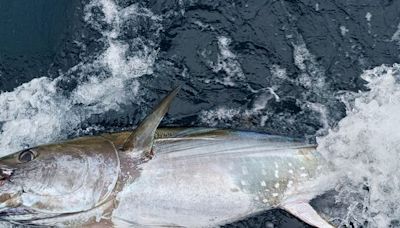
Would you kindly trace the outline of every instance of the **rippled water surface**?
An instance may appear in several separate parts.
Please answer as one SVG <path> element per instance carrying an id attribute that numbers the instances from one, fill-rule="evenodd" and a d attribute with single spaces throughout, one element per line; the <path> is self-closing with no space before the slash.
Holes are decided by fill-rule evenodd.
<path id="1" fill-rule="evenodd" d="M 400 188 L 398 131 L 400 106 L 399 95 L 400 18 L 400 1 L 380 0 L 350 1 L 284 0 L 249 1 L 165 0 L 132 1 L 126 0 L 49 1 L 0 0 L 0 17 L 0 150 L 2 155 L 27 147 L 88 134 L 129 129 L 148 113 L 154 103 L 175 86 L 181 85 L 182 89 L 169 113 L 162 124 L 168 126 L 200 126 L 242 129 L 303 138 L 319 144 L 318 151 L 338 169 L 336 191 L 314 200 L 313 204 L 336 224 L 375 227 L 397 226 L 400 213 L 398 205 Z M 226 226 L 231 227 L 308 227 L 285 211 L 273 210 Z"/>

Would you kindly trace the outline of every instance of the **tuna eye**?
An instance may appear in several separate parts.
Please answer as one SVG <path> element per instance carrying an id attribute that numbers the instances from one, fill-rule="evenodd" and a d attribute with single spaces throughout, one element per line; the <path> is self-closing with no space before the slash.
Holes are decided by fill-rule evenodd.
<path id="1" fill-rule="evenodd" d="M 31 161 L 35 158 L 35 154 L 30 150 L 24 150 L 26 151 L 22 151 L 19 156 L 19 161 L 24 163 L 27 162 Z"/>

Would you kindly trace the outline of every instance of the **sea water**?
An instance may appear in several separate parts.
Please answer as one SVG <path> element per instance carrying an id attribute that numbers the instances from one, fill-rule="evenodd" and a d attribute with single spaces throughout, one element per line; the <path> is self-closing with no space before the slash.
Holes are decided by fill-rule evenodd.
<path id="1" fill-rule="evenodd" d="M 262 87 L 247 83 L 247 76 L 232 45 L 232 38 L 225 34 L 216 34 L 217 57 L 215 61 L 206 61 L 206 66 L 216 74 L 223 73 L 223 77 L 208 79 L 200 79 L 206 84 L 214 83 L 233 88 L 245 84 L 244 89 L 253 96 L 242 107 L 232 107 L 221 105 L 201 111 L 196 123 L 203 126 L 246 127 L 250 126 L 262 129 L 271 118 L 276 118 L 289 133 L 290 126 L 298 124 L 301 115 L 313 114 L 320 129 L 317 133 L 318 150 L 335 169 L 335 189 L 337 193 L 334 199 L 336 203 L 346 205 L 345 212 L 341 218 L 334 218 L 338 224 L 374 227 L 385 227 L 395 223 L 400 217 L 400 208 L 398 204 L 400 197 L 399 153 L 400 149 L 398 127 L 400 123 L 400 64 L 371 67 L 363 72 L 360 77 L 367 81 L 368 91 L 336 94 L 331 91 L 329 83 L 325 79 L 325 71 L 300 37 L 293 44 L 293 62 L 302 74 L 296 78 L 290 77 L 286 68 L 278 64 L 269 65 L 269 69 L 274 81 L 273 85 Z M 82 126 L 90 117 L 110 111 L 120 111 L 125 105 L 146 103 L 146 85 L 142 84 L 144 80 L 152 75 L 159 52 L 159 36 L 163 29 L 162 21 L 166 19 L 137 4 L 122 6 L 111 0 L 94 0 L 87 3 L 84 10 L 85 23 L 101 35 L 97 40 L 103 47 L 72 68 L 53 77 L 39 77 L 17 87 L 13 91 L 0 93 L 0 122 L 2 123 L 0 135 L 0 154 L 4 155 L 28 147 L 51 142 L 86 133 Z M 270 113 L 270 102 L 281 102 L 284 94 L 278 92 L 286 83 L 306 88 L 305 92 L 296 101 L 302 110 L 300 115 L 294 117 L 283 113 L 277 116 Z M 346 108 L 346 116 L 336 124 L 329 118 L 330 110 L 327 105 L 314 99 L 315 96 L 339 99 Z M 139 35 L 135 31 L 143 21 L 155 37 L 151 38 Z M 59 85 L 70 80 L 76 80 L 77 86 L 64 94 Z M 392 40 L 398 43 L 399 31 L 393 34 Z M 198 52 L 200 58 L 210 58 L 203 52 Z M 211 26 L 195 22 L 206 28 L 215 31 Z M 91 128 L 102 129 L 102 125 L 92 125 Z M 184 9 L 180 9 L 180 14 L 185 14 Z M 309 138 L 315 134 L 305 134 Z"/>

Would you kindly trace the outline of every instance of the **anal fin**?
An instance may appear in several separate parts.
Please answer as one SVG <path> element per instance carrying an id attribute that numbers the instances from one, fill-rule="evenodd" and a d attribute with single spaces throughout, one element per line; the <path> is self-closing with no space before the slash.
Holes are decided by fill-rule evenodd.
<path id="1" fill-rule="evenodd" d="M 308 224 L 319 228 L 332 228 L 334 227 L 321 217 L 308 202 L 300 201 L 291 201 L 280 205 L 280 207 L 298 218 Z"/>

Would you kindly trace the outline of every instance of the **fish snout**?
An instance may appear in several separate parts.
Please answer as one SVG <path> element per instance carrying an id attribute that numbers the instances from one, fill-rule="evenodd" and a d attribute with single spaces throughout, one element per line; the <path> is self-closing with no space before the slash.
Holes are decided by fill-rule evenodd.
<path id="1" fill-rule="evenodd" d="M 22 188 L 17 185 L 13 184 L 10 180 L 15 170 L 15 168 L 11 168 L 7 166 L 1 165 L 0 166 L 0 214 L 4 213 L 6 211 L 10 208 L 15 208 L 20 206 L 21 205 L 21 201 L 20 197 L 22 192 Z"/>
<path id="2" fill-rule="evenodd" d="M 9 180 L 13 173 L 15 169 L 13 168 L 12 168 L 5 166 L 0 166 L 0 187 L 4 185 L 6 182 L 7 181 Z"/>

